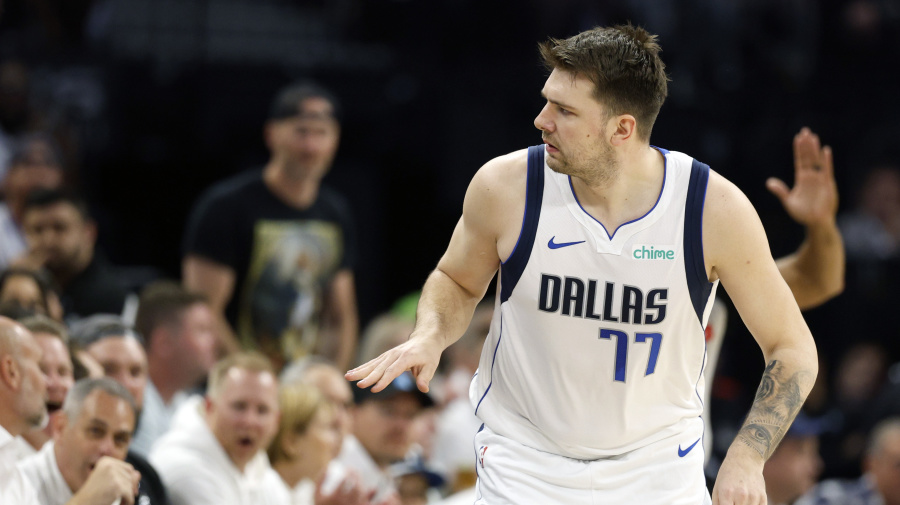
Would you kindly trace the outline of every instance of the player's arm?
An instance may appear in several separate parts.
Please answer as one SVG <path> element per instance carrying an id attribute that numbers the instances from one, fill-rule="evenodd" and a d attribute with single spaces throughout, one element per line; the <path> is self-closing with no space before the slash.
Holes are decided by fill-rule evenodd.
<path id="1" fill-rule="evenodd" d="M 337 347 L 333 352 L 333 359 L 337 366 L 346 369 L 352 364 L 356 350 L 359 326 L 354 277 L 352 270 L 342 269 L 336 273 L 329 286 L 325 302 L 325 329 L 331 338 L 329 340 L 337 343 Z"/>
<path id="2" fill-rule="evenodd" d="M 713 503 L 717 505 L 765 503 L 765 487 L 762 475 L 763 465 L 784 435 L 812 387 L 817 374 L 817 361 L 815 343 L 788 286 L 780 274 L 770 253 L 766 236 L 758 216 L 747 198 L 732 184 L 717 174 L 711 172 L 705 203 L 703 230 L 704 253 L 710 279 L 720 279 L 744 322 L 761 348 L 766 366 L 760 385 L 748 415 L 720 468 L 713 494 Z"/>
<path id="3" fill-rule="evenodd" d="M 783 181 L 771 177 L 767 182 L 767 187 L 777 196 L 792 219 L 806 227 L 805 239 L 797 251 L 776 261 L 778 268 L 785 279 L 801 309 L 814 308 L 843 292 L 844 282 L 845 258 L 842 238 L 836 223 L 838 204 L 838 193 L 833 171 L 833 159 L 830 147 L 821 147 L 819 137 L 804 127 L 794 138 L 793 143 L 795 172 L 793 188 L 789 188 Z"/>
<path id="4" fill-rule="evenodd" d="M 379 391 L 407 369 L 416 376 L 419 389 L 426 392 L 442 352 L 462 335 L 468 326 L 477 303 L 482 299 L 500 263 L 498 248 L 506 249 L 509 236 L 503 234 L 513 223 L 517 234 L 524 213 L 525 189 L 525 155 L 520 152 L 493 160 L 480 169 L 470 184 L 465 197 L 462 216 L 456 226 L 446 251 L 424 285 L 417 309 L 416 325 L 407 342 L 347 373 L 348 380 L 359 380 L 358 387 L 373 387 L 373 391 Z"/>
<path id="5" fill-rule="evenodd" d="M 236 275 L 232 268 L 199 255 L 189 253 L 182 261 L 182 276 L 184 286 L 187 290 L 203 294 L 207 299 L 211 308 L 218 318 L 218 328 L 216 333 L 224 350 L 228 353 L 239 351 L 240 346 L 233 330 L 225 317 L 225 309 L 233 294 Z"/>

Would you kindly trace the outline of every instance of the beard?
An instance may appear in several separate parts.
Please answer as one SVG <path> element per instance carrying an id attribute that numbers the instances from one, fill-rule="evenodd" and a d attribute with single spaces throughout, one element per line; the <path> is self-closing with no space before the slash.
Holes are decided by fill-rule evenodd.
<path id="1" fill-rule="evenodd" d="M 547 155 L 547 165 L 556 172 L 578 178 L 583 180 L 592 186 L 606 186 L 617 178 L 620 171 L 620 165 L 616 159 L 614 149 L 603 141 L 597 150 L 590 153 L 566 151 L 565 155 L 561 149 L 555 158 Z"/>

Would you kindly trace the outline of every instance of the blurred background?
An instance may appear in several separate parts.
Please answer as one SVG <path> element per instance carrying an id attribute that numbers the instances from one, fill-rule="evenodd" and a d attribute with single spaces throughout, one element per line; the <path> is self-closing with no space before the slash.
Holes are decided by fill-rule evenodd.
<path id="1" fill-rule="evenodd" d="M 200 193 L 216 181 L 263 164 L 268 159 L 261 132 L 269 103 L 277 88 L 299 78 L 312 78 L 335 90 L 344 103 L 342 146 L 326 183 L 349 197 L 360 237 L 360 260 L 356 276 L 362 326 L 405 294 L 417 290 L 442 253 L 460 213 L 467 182 L 484 161 L 541 141 L 532 121 L 543 105 L 539 92 L 546 74 L 538 63 L 537 42 L 550 37 L 566 37 L 589 27 L 633 21 L 658 34 L 672 83 L 650 143 L 689 153 L 736 183 L 758 208 L 776 257 L 793 251 L 803 239 L 801 226 L 794 224 L 764 186 L 766 177 L 777 176 L 792 184 L 791 137 L 806 125 L 833 147 L 842 214 L 868 212 L 883 223 L 890 237 L 900 240 L 900 177 L 886 177 L 864 185 L 875 167 L 894 175 L 900 160 L 900 87 L 893 72 L 900 61 L 900 2 L 891 0 L 595 0 L 2 0 L 0 16 L 0 167 L 9 139 L 28 131 L 51 130 L 63 149 L 68 178 L 86 194 L 100 223 L 100 244 L 115 264 L 152 266 L 171 279 L 180 277 L 181 243 L 186 216 Z M 900 377 L 891 364 L 900 359 L 897 247 L 874 253 L 848 240 L 848 277 L 844 294 L 806 315 L 822 352 L 827 389 L 849 348 L 861 342 L 871 343 L 877 351 L 861 362 L 879 386 Z M 742 415 L 754 394 L 763 362 L 756 344 L 732 313 L 715 395 L 723 417 Z"/>

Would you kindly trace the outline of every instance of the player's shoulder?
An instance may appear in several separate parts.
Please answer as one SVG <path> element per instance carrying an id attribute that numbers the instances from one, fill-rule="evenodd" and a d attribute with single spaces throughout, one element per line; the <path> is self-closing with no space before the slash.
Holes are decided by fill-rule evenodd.
<path id="1" fill-rule="evenodd" d="M 487 191 L 502 192 L 513 190 L 519 186 L 524 185 L 527 177 L 527 149 L 522 149 L 514 152 L 493 158 L 483 165 L 476 173 L 472 180 L 471 188 Z"/>
<path id="2" fill-rule="evenodd" d="M 715 216 L 725 214 L 726 218 L 736 212 L 745 212 L 753 209 L 752 205 L 744 193 L 732 182 L 714 170 L 710 169 L 706 193 L 705 203 L 704 207 Z"/>

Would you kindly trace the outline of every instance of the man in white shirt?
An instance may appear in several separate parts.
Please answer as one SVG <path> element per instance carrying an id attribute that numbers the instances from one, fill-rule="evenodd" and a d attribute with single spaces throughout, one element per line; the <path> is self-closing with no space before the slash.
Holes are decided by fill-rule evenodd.
<path id="1" fill-rule="evenodd" d="M 39 503 L 34 489 L 17 468 L 18 450 L 14 438 L 29 430 L 39 427 L 47 422 L 47 391 L 45 378 L 39 367 L 41 350 L 31 333 L 19 324 L 7 318 L 0 316 L 0 504 L 35 505 Z"/>
<path id="2" fill-rule="evenodd" d="M 210 373 L 206 398 L 195 397 L 187 401 L 175 414 L 170 431 L 158 440 L 151 451 L 150 461 L 157 469 L 168 490 L 172 505 L 275 505 L 263 482 L 272 471 L 264 451 L 277 431 L 279 419 L 278 383 L 271 363 L 260 353 L 248 352 L 234 354 L 217 363 Z"/>
<path id="3" fill-rule="evenodd" d="M 22 461 L 18 466 L 36 489 L 41 505 L 90 504 L 104 505 L 116 502 L 150 505 L 149 500 L 141 500 L 138 490 L 140 474 L 124 460 L 135 424 L 136 410 L 134 399 L 123 386 L 108 378 L 79 380 L 68 393 L 61 415 L 54 417 L 54 438 L 35 455 Z"/>
<path id="4" fill-rule="evenodd" d="M 200 384 L 216 361 L 216 351 L 215 316 L 203 295 L 189 292 L 179 284 L 169 281 L 160 281 L 147 286 L 142 292 L 134 326 L 144 339 L 147 358 L 149 379 L 146 383 L 138 428 L 131 445 L 131 450 L 145 457 L 149 455 L 153 443 L 169 430 L 175 412 L 189 395 L 187 390 Z"/>

